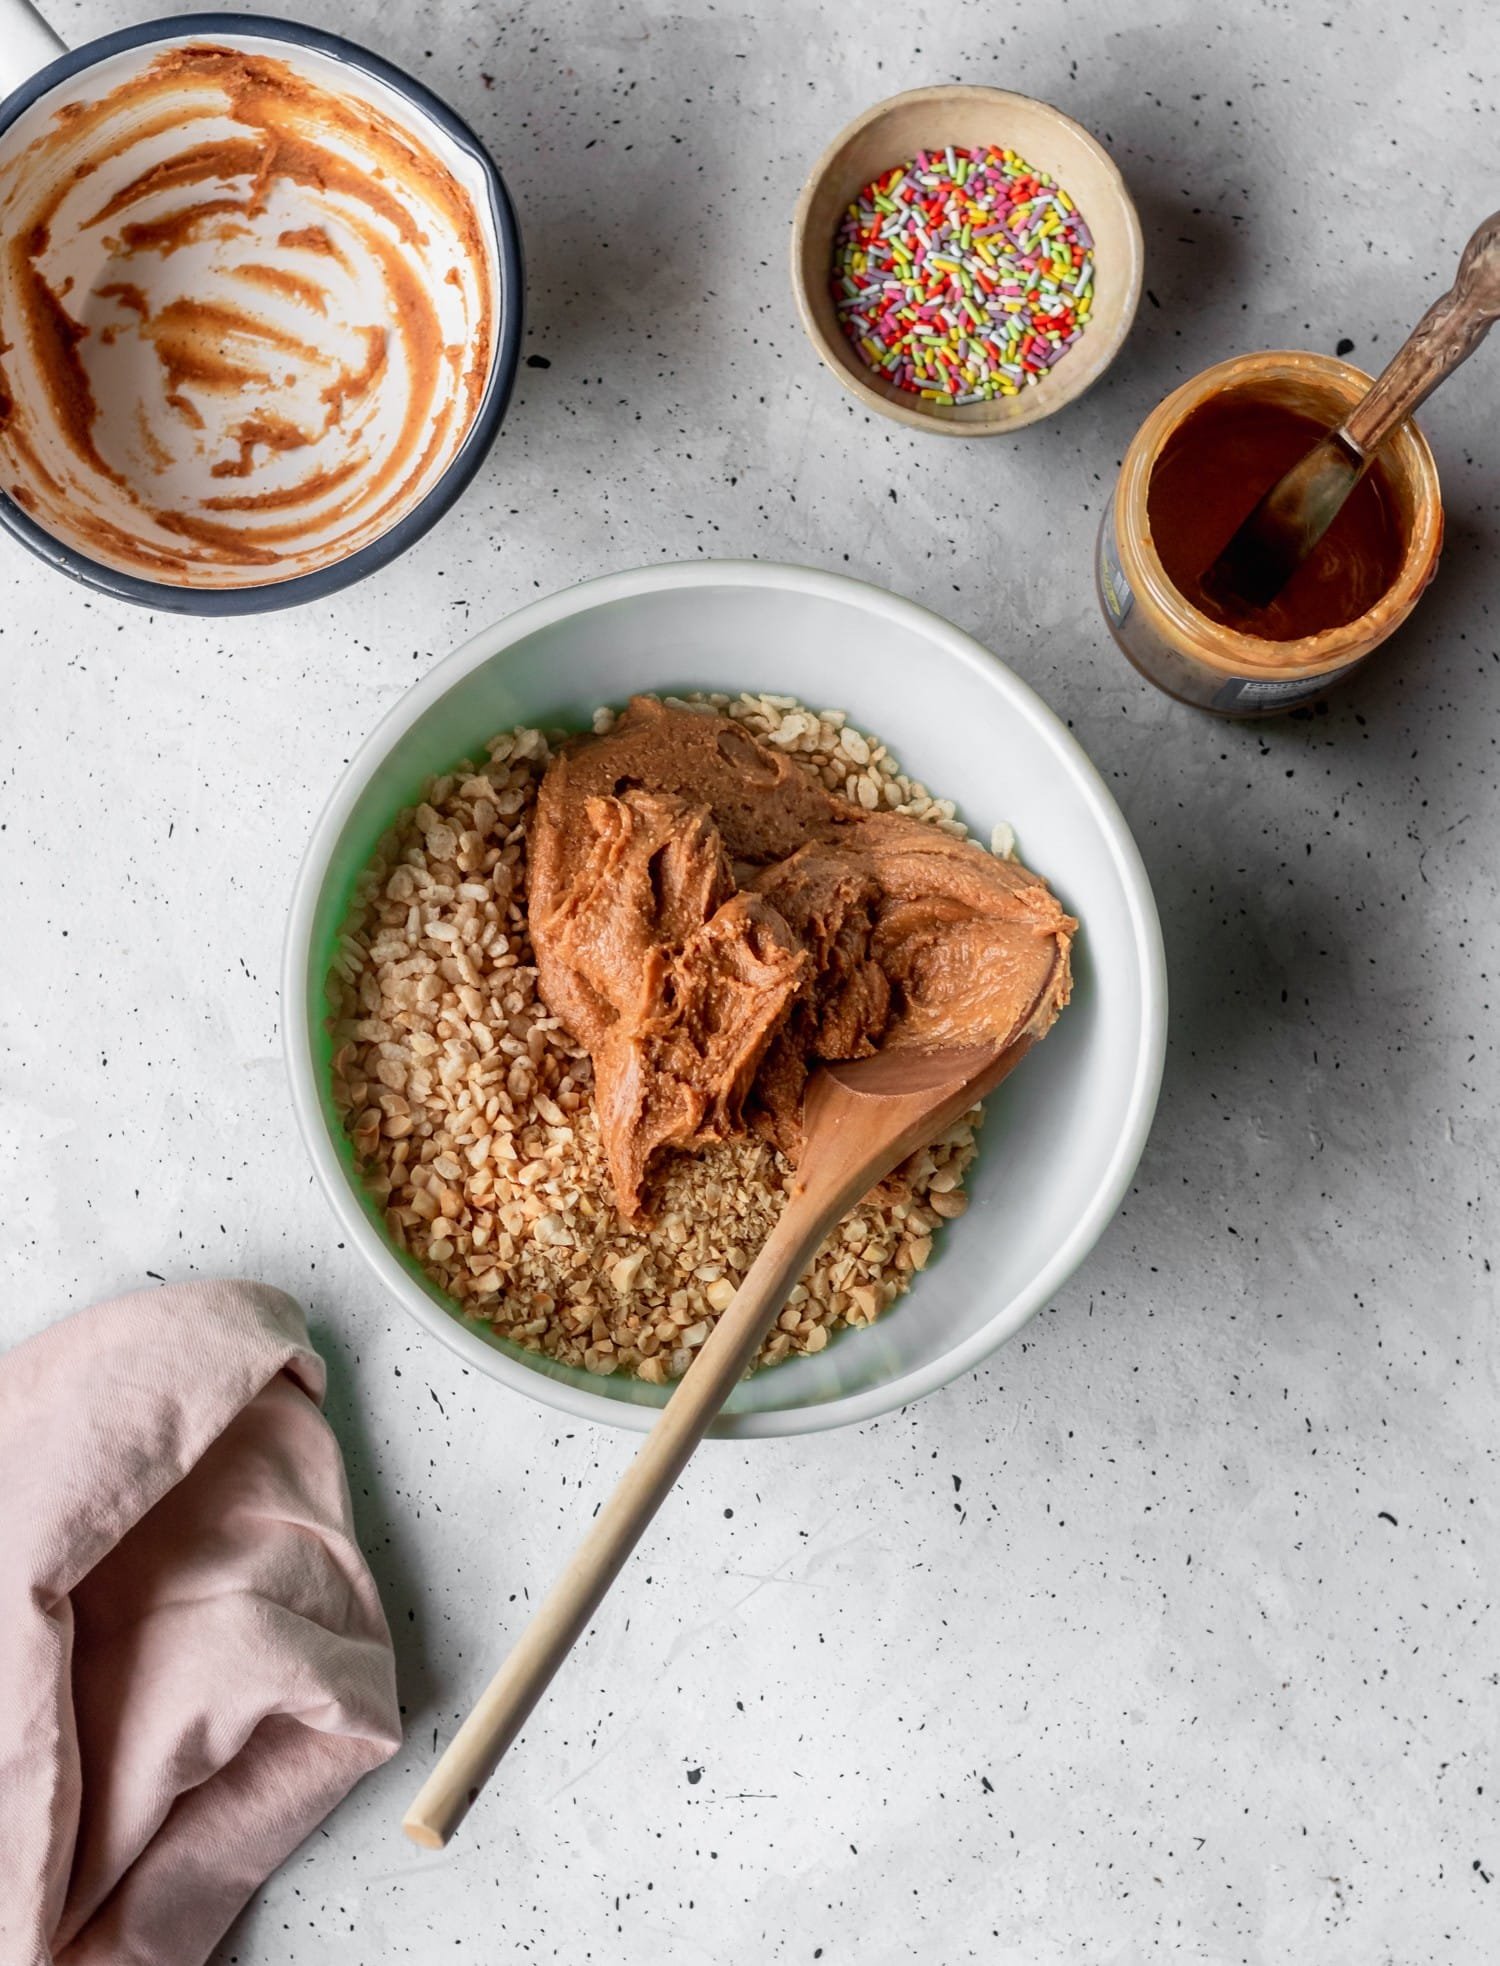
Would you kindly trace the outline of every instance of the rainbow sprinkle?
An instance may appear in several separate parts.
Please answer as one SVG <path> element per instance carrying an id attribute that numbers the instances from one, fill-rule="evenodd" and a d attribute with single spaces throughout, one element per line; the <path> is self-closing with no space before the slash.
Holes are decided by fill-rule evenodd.
<path id="1" fill-rule="evenodd" d="M 835 244 L 831 289 L 844 332 L 872 369 L 903 390 L 934 404 L 961 405 L 1014 395 L 1040 380 L 1080 336 L 1089 319 L 1093 294 L 1093 239 L 1079 211 L 1055 181 L 1007 148 L 949 149 L 922 153 L 867 185 L 844 215 Z"/>

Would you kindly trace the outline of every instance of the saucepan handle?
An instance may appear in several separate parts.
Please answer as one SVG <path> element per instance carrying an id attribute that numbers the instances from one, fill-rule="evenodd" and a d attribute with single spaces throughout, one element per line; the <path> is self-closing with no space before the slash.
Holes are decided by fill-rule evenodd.
<path id="1" fill-rule="evenodd" d="M 0 0 L 0 101 L 30 77 L 66 51 L 66 45 L 29 0 Z"/>

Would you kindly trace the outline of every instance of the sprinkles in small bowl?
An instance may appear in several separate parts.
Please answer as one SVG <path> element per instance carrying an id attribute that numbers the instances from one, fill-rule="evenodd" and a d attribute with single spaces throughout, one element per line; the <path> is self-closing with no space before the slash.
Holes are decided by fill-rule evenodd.
<path id="1" fill-rule="evenodd" d="M 1085 331 L 1093 301 L 1093 239 L 1078 207 L 1054 179 L 1005 147 L 928 150 L 868 183 L 844 214 L 835 242 L 831 291 L 842 330 L 869 367 L 886 381 L 930 404 L 965 405 L 1013 395 L 1041 380 Z"/>

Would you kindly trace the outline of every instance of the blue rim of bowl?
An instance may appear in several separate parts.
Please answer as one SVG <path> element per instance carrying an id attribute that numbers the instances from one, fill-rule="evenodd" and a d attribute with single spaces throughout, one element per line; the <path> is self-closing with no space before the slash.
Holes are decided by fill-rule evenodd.
<path id="1" fill-rule="evenodd" d="M 153 43 L 172 44 L 217 38 L 232 42 L 256 37 L 312 50 L 366 74 L 408 101 L 479 168 L 485 180 L 496 255 L 496 344 L 485 390 L 463 443 L 436 484 L 419 503 L 366 546 L 327 567 L 279 581 L 235 589 L 189 588 L 139 578 L 83 555 L 36 522 L 0 487 L 0 524 L 43 561 L 97 591 L 147 607 L 195 616 L 226 617 L 268 612 L 326 598 L 383 568 L 428 532 L 466 490 L 495 441 L 515 383 L 524 326 L 524 264 L 519 221 L 500 170 L 470 126 L 436 94 L 397 66 L 348 39 L 292 21 L 255 13 L 206 12 L 159 18 L 103 36 L 62 54 L 0 101 L 0 139 L 16 119 L 49 91 L 99 62 Z"/>
<path id="2" fill-rule="evenodd" d="M 283 1054 L 296 1124 L 325 1198 L 352 1246 L 402 1309 L 465 1364 L 513 1391 L 577 1420 L 646 1433 L 662 1410 L 580 1387 L 485 1346 L 457 1313 L 415 1286 L 389 1243 L 372 1231 L 321 1114 L 310 1010 L 326 979 L 313 973 L 313 924 L 333 848 L 373 770 L 412 725 L 463 677 L 510 652 L 530 635 L 570 615 L 664 588 L 769 586 L 838 599 L 857 608 L 885 612 L 941 642 L 963 667 L 983 673 L 999 694 L 1055 739 L 1063 766 L 1094 810 L 1126 900 L 1142 986 L 1142 1024 L 1124 1124 L 1091 1198 L 1062 1246 L 988 1323 L 926 1365 L 872 1386 L 813 1404 L 718 1415 L 708 1437 L 744 1440 L 796 1436 L 874 1420 L 962 1377 L 1014 1336 L 1084 1262 L 1120 1208 L 1145 1150 L 1162 1087 L 1167 1035 L 1168 981 L 1159 914 L 1144 859 L 1113 794 L 1074 733 L 1034 690 L 971 635 L 926 606 L 847 574 L 785 563 L 724 559 L 650 565 L 593 577 L 527 603 L 467 637 L 389 708 L 345 766 L 314 825 L 295 878 L 282 952 L 280 998 Z"/>

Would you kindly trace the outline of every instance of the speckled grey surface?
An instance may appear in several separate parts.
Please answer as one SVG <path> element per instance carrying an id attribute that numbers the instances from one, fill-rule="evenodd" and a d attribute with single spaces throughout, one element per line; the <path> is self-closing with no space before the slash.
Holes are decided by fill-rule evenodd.
<path id="1" fill-rule="evenodd" d="M 1448 490 L 1448 548 L 1438 583 L 1387 658 L 1316 712 L 1262 728 L 1210 724 L 1147 690 L 1114 653 L 1095 614 L 1087 564 L 1101 500 L 1138 418 L 1176 381 L 1236 349 L 1340 344 L 1374 366 L 1436 290 L 1500 181 L 1500 36 L 1482 0 L 1439 8 L 1073 4 L 650 6 L 571 0 L 511 8 L 311 0 L 308 18 L 363 38 L 450 96 L 491 142 L 522 209 L 531 263 L 530 361 L 496 453 L 459 510 L 401 564 L 327 606 L 230 626 L 194 625 L 96 601 L 0 542 L 5 1339 L 151 1276 L 253 1273 L 300 1295 L 327 1355 L 363 1533 L 397 1634 L 409 1742 L 267 1886 L 216 1957 L 248 1966 L 450 1960 L 1082 1964 L 1160 1960 L 1452 1966 L 1494 1958 L 1500 1908 L 1495 1112 L 1500 347 L 1487 349 L 1425 416 Z M 1067 717 L 1118 793 L 1157 883 L 1175 992 L 1172 1050 L 1157 1128 L 1128 1204 L 1085 1268 L 1019 1342 L 948 1392 L 858 1433 L 706 1452 L 461 1839 L 443 1856 L 417 1854 L 396 1830 L 402 1803 L 631 1450 L 627 1438 L 563 1425 L 469 1376 L 399 1319 L 336 1240 L 293 1135 L 278 1050 L 275 980 L 284 903 L 309 823 L 351 749 L 404 687 L 471 627 L 587 573 L 715 553 L 844 567 L 938 608 L 993 647 Z M 994 82 L 1057 100 L 1108 140 L 1143 210 L 1150 295 L 1118 368 L 1072 411 L 1012 442 L 941 444 L 868 421 L 817 368 L 794 320 L 784 269 L 789 214 L 804 167 L 842 120 L 885 92 L 938 78 Z M 148 14 L 147 6 L 53 0 L 52 17 L 75 40 Z"/>

